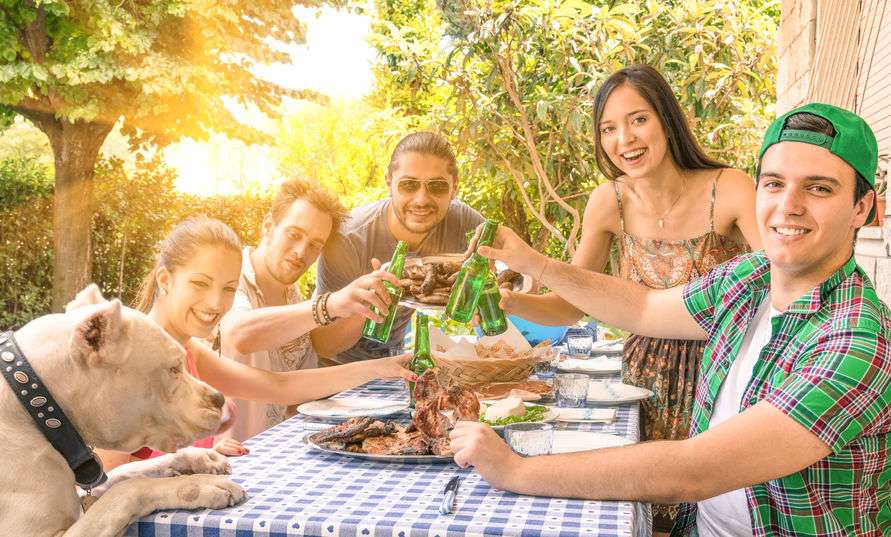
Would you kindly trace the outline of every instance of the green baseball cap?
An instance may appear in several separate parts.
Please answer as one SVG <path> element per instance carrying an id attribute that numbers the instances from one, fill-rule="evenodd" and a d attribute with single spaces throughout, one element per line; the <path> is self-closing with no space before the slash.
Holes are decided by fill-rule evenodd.
<path id="1" fill-rule="evenodd" d="M 849 111 L 832 105 L 820 103 L 811 103 L 796 108 L 777 118 L 767 130 L 758 156 L 759 162 L 768 148 L 778 142 L 789 141 L 807 143 L 825 148 L 848 164 L 867 181 L 870 186 L 874 189 L 878 158 L 878 147 L 875 135 L 865 120 L 861 117 Z M 809 113 L 820 117 L 830 122 L 835 129 L 835 136 L 829 136 L 818 132 L 785 128 L 788 117 L 800 113 Z M 870 223 L 875 215 L 875 203 L 865 223 Z"/>

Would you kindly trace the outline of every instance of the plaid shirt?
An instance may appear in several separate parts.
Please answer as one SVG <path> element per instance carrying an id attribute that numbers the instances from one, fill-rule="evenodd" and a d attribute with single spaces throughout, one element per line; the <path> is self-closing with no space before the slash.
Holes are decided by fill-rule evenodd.
<path id="1" fill-rule="evenodd" d="M 745 489 L 755 535 L 879 536 L 891 534 L 891 380 L 891 349 L 888 344 L 890 324 L 889 311 L 878 298 L 870 281 L 852 258 L 822 284 L 793 302 L 785 313 L 772 319 L 772 334 L 769 342 L 762 350 L 742 400 L 740 411 L 765 400 L 812 432 L 833 450 L 829 456 L 798 472 Z M 688 311 L 709 335 L 699 372 L 699 380 L 691 423 L 691 437 L 708 429 L 718 391 L 738 353 L 748 327 L 769 291 L 770 266 L 763 251 L 737 257 L 713 270 L 710 274 L 687 284 L 683 297 Z M 696 535 L 696 504 L 682 505 L 672 536 Z"/>

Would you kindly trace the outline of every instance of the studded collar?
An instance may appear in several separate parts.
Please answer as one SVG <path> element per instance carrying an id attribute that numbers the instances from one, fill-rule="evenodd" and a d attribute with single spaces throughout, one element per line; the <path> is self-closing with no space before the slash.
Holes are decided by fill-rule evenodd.
<path id="1" fill-rule="evenodd" d="M 0 336 L 0 368 L 6 381 L 21 404 L 31 417 L 37 427 L 52 445 L 66 460 L 74 474 L 76 483 L 86 491 L 104 482 L 107 477 L 97 456 L 85 443 L 82 438 L 31 366 L 19 348 L 12 332 L 2 332 Z"/>

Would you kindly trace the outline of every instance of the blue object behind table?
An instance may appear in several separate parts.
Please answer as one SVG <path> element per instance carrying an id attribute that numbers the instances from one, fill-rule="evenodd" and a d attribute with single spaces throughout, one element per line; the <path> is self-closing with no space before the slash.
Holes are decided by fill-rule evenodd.
<path id="1" fill-rule="evenodd" d="M 530 345 L 534 346 L 543 341 L 549 339 L 555 345 L 562 340 L 567 329 L 567 326 L 549 326 L 538 324 L 514 315 L 509 315 L 508 318 L 514 324 Z"/>

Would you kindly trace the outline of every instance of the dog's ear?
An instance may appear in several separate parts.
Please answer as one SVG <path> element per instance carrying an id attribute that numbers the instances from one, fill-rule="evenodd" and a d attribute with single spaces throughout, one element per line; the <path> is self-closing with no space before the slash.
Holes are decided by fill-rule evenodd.
<path id="1" fill-rule="evenodd" d="M 65 314 L 80 307 L 107 302 L 100 292 L 99 288 L 95 283 L 91 283 L 77 294 L 75 298 L 65 306 Z"/>
<path id="2" fill-rule="evenodd" d="M 90 365 L 101 363 L 115 362 L 115 357 L 116 342 L 121 338 L 123 328 L 122 307 L 121 302 L 116 299 L 110 302 L 106 301 L 96 306 L 76 324 L 72 337 L 71 346 L 72 356 L 85 362 Z"/>

